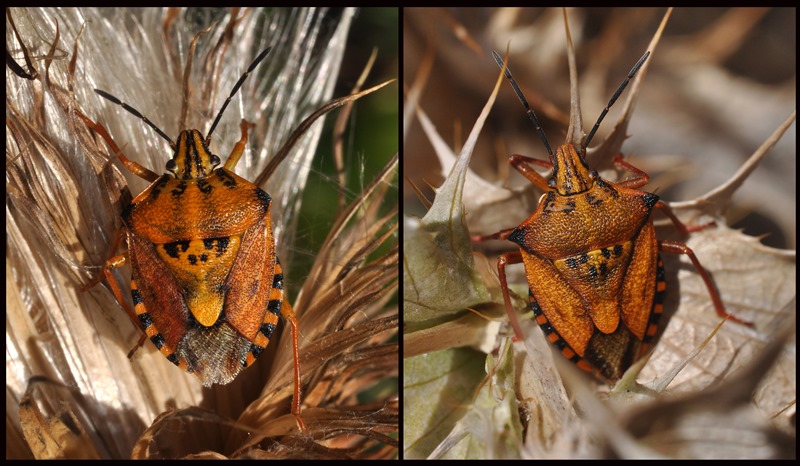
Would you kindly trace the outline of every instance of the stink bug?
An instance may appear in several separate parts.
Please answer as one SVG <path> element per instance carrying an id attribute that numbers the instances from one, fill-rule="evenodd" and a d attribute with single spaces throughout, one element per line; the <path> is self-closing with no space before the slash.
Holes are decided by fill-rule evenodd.
<path id="1" fill-rule="evenodd" d="M 666 283 L 660 251 L 687 255 L 704 281 L 717 313 L 721 316 L 741 323 L 748 324 L 727 313 L 710 277 L 689 247 L 682 243 L 657 239 L 653 223 L 653 208 L 665 213 L 682 233 L 700 230 L 713 224 L 686 227 L 657 195 L 636 189 L 648 184 L 649 176 L 617 155 L 614 160 L 617 166 L 634 174 L 633 178 L 615 183 L 604 179 L 588 167 L 585 157 L 587 147 L 608 111 L 649 56 L 648 51 L 640 59 L 614 94 L 580 148 L 570 142 L 558 147 L 554 155 L 536 116 L 507 68 L 505 74 L 526 110 L 549 154 L 549 162 L 515 154 L 509 158 L 509 163 L 532 183 L 544 191 L 536 211 L 517 227 L 481 238 L 486 239 L 507 239 L 519 245 L 519 252 L 502 254 L 498 260 L 498 271 L 505 305 L 517 339 L 523 337 L 510 302 L 505 270 L 507 264 L 524 263 L 529 289 L 530 307 L 537 322 L 550 342 L 567 358 L 583 369 L 608 380 L 618 380 L 636 359 L 644 355 L 657 332 Z M 548 181 L 536 172 L 531 165 L 553 169 Z M 493 58 L 504 69 L 503 59 L 494 51 Z"/>
<path id="2" fill-rule="evenodd" d="M 276 253 L 270 215 L 271 197 L 256 185 L 236 175 L 233 170 L 245 148 L 249 123 L 241 120 L 241 135 L 224 164 L 209 148 L 210 138 L 226 107 L 247 77 L 270 52 L 269 47 L 260 53 L 234 86 L 205 137 L 196 129 L 182 130 L 175 143 L 137 110 L 104 91 L 94 90 L 101 96 L 122 107 L 145 122 L 170 144 L 175 154 L 166 164 L 167 173 L 161 176 L 126 158 L 104 128 L 78 112 L 79 117 L 103 138 L 126 168 L 153 183 L 122 210 L 122 230 L 117 233 L 114 249 L 124 235 L 128 252 L 109 258 L 103 271 L 116 298 L 134 322 L 144 333 L 139 345 L 148 337 L 164 356 L 175 365 L 197 376 L 204 386 L 229 383 L 245 368 L 251 365 L 269 343 L 281 314 L 292 326 L 294 366 L 294 401 L 291 410 L 296 417 L 300 411 L 300 382 L 297 322 L 284 292 L 282 269 Z M 112 273 L 126 263 L 130 263 L 133 312 L 128 306 Z"/>

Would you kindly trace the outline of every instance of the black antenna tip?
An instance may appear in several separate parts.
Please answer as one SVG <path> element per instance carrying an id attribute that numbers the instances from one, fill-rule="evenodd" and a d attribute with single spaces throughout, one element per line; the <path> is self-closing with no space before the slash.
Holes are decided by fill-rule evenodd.
<path id="1" fill-rule="evenodd" d="M 122 105 L 122 103 L 119 99 L 108 93 L 102 90 L 94 88 L 94 92 L 96 93 L 102 97 L 116 104 L 121 105 Z"/>
<path id="2" fill-rule="evenodd" d="M 272 48 L 272 46 L 268 46 L 265 50 L 262 51 L 254 61 L 256 64 L 262 60 L 271 50 Z"/>
<path id="3" fill-rule="evenodd" d="M 493 49 L 492 54 L 492 55 L 496 62 L 502 67 L 503 63 L 501 56 L 495 51 Z"/>
<path id="4" fill-rule="evenodd" d="M 493 49 L 492 54 L 492 55 L 498 66 L 499 66 L 502 70 L 505 65 L 503 60 L 499 54 L 495 51 Z M 505 75 L 508 79 L 512 79 L 511 78 L 510 70 L 506 67 L 505 71 Z"/>
<path id="5" fill-rule="evenodd" d="M 552 161 L 554 156 L 552 149 L 548 142 L 537 116 L 529 104 L 521 90 L 512 76 L 510 71 L 497 52 L 493 50 L 492 55 L 502 71 L 504 68 L 504 74 L 509 81 L 516 95 L 526 110 L 526 112 L 534 125 L 537 132 L 540 138 L 544 144 Z"/>
<path id="6" fill-rule="evenodd" d="M 650 51 L 647 51 L 635 64 L 626 78 L 617 89 L 602 112 L 588 136 L 585 140 L 582 146 L 582 151 L 585 153 L 590 143 L 599 127 L 609 110 L 620 96 L 630 81 L 636 75 L 643 64 L 649 56 Z"/>
<path id="7" fill-rule="evenodd" d="M 648 58 L 650 54 L 650 51 L 646 51 L 646 52 L 638 61 L 634 66 L 628 76 L 631 78 L 637 73 L 639 69 Z"/>
<path id="8" fill-rule="evenodd" d="M 240 78 L 234 86 L 230 94 L 225 101 L 208 131 L 206 137 L 206 141 L 210 140 L 211 135 L 215 129 L 228 105 L 233 97 L 242 85 L 247 77 L 258 65 L 266 56 L 271 51 L 272 47 L 268 46 L 255 58 L 246 71 Z"/>

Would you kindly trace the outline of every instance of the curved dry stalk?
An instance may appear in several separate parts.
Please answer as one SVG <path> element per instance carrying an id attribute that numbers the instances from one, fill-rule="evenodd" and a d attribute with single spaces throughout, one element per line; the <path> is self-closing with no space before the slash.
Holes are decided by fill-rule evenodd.
<path id="1" fill-rule="evenodd" d="M 372 87 L 364 91 L 348 96 L 336 99 L 325 104 L 301 122 L 289 136 L 284 144 L 281 148 L 270 161 L 270 162 L 256 179 L 254 183 L 260 185 L 270 178 L 274 172 L 281 163 L 288 155 L 295 145 L 308 130 L 314 122 L 327 113 L 332 110 L 347 104 L 373 92 L 395 81 L 396 80 L 392 79 Z"/>

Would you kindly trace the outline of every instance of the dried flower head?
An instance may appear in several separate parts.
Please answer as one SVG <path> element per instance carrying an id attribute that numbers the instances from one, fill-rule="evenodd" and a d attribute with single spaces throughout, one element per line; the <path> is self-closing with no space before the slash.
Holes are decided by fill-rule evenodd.
<path id="1" fill-rule="evenodd" d="M 204 9 L 11 9 L 7 11 L 7 47 L 17 66 L 7 67 L 7 321 L 7 403 L 9 414 L 7 458 L 371 458 L 396 456 L 398 421 L 397 392 L 397 312 L 396 157 L 396 99 L 391 86 L 352 104 L 356 115 L 370 98 L 386 93 L 388 97 L 366 107 L 389 136 L 366 150 L 351 137 L 340 151 L 365 150 L 364 163 L 349 159 L 342 163 L 348 173 L 370 170 L 343 186 L 313 161 L 325 129 L 321 121 L 305 129 L 278 168 L 268 166 L 296 127 L 327 101 L 352 92 L 352 81 L 334 91 L 347 49 L 348 33 L 356 17 L 354 9 Z M 106 146 L 73 113 L 77 109 L 102 123 L 129 158 L 161 174 L 170 151 L 164 141 L 128 112 L 94 95 L 93 88 L 111 90 L 173 136 L 178 133 L 185 86 L 181 79 L 193 36 L 208 28 L 198 45 L 188 83 L 187 126 L 205 129 L 254 54 L 271 44 L 271 55 L 243 85 L 215 130 L 212 145 L 224 154 L 235 143 L 241 118 L 256 123 L 237 173 L 259 185 L 273 197 L 273 225 L 289 291 L 300 325 L 305 434 L 299 432 L 290 412 L 292 362 L 288 331 L 277 333 L 261 358 L 230 384 L 206 389 L 191 375 L 178 370 L 147 343 L 129 360 L 126 355 L 140 334 L 105 286 L 80 292 L 108 258 L 122 207 L 147 184 L 119 168 Z M 301 209 L 307 181 L 333 186 L 331 217 L 320 231 L 297 219 L 317 216 Z M 394 50 L 379 50 L 391 62 Z M 370 76 L 363 87 L 372 87 L 378 80 Z"/>

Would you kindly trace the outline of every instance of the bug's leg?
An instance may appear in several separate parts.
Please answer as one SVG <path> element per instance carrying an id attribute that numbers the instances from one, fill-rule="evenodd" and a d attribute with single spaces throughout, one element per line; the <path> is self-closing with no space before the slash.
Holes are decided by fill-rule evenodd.
<path id="1" fill-rule="evenodd" d="M 552 169 L 553 165 L 549 162 L 518 154 L 512 154 L 508 160 L 510 165 L 511 165 L 532 183 L 544 191 L 548 191 L 551 189 L 548 185 L 547 180 L 534 170 L 530 165 L 532 164 L 547 168 Z"/>
<path id="2" fill-rule="evenodd" d="M 519 154 L 513 154 L 508 158 L 509 163 L 532 183 L 544 191 L 552 189 L 547 185 L 547 180 L 534 170 L 530 165 L 537 165 L 545 168 L 552 169 L 552 163 Z M 511 228 L 492 234 L 483 236 L 479 235 L 472 236 L 470 240 L 478 242 L 496 239 L 506 239 L 515 228 Z"/>
<path id="3" fill-rule="evenodd" d="M 294 416 L 301 431 L 307 433 L 307 429 L 300 415 L 301 409 L 301 391 L 300 387 L 301 383 L 300 374 L 298 331 L 298 325 L 292 309 L 284 294 L 284 300 L 281 307 L 281 315 L 288 321 L 292 328 L 292 341 L 294 365 L 294 390 L 291 411 Z"/>
<path id="4" fill-rule="evenodd" d="M 292 343 L 294 367 L 294 390 L 291 411 L 301 431 L 307 433 L 307 429 L 300 415 L 301 409 L 301 384 L 299 354 L 299 338 L 298 325 L 291 306 L 283 288 L 283 279 L 282 268 L 279 260 L 276 255 L 276 261 L 273 278 L 273 286 L 270 297 L 270 306 L 273 306 L 273 302 L 280 307 L 279 312 L 288 322 L 292 328 Z"/>
<path id="5" fill-rule="evenodd" d="M 98 273 L 95 277 L 90 280 L 87 284 L 80 288 L 80 292 L 85 292 L 90 289 L 97 285 L 102 281 L 104 276 L 107 276 L 103 273 Z M 112 258 L 119 246 L 119 244 L 122 238 L 123 229 L 118 229 L 115 234 L 111 251 L 108 257 L 111 256 Z"/>
<path id="6" fill-rule="evenodd" d="M 505 266 L 508 264 L 517 264 L 522 262 L 522 257 L 520 252 L 513 252 L 500 255 L 498 258 L 498 264 L 497 264 L 501 289 L 503 294 L 505 307 L 509 317 L 509 320 L 515 333 L 514 341 L 518 341 L 523 338 L 523 333 L 520 327 L 515 313 L 512 307 L 508 287 L 505 270 Z"/>
<path id="7" fill-rule="evenodd" d="M 85 292 L 100 283 L 104 277 L 107 279 L 114 295 L 129 317 L 138 328 L 142 328 L 140 321 L 131 310 L 122 296 L 121 291 L 117 282 L 113 275 L 112 270 L 123 266 L 127 260 L 126 254 L 110 257 L 103 266 L 103 273 L 100 273 L 87 284 L 81 288 L 81 292 Z M 143 346 L 146 339 L 146 334 L 142 333 L 136 346 L 129 351 L 128 358 L 132 357 L 139 347 Z M 115 235 L 112 250 L 112 254 L 118 249 L 120 241 L 122 237 L 122 230 L 118 230 Z"/>
<path id="8" fill-rule="evenodd" d="M 663 213 L 669 217 L 675 226 L 681 233 L 686 234 L 693 232 L 699 231 L 717 224 L 713 221 L 699 225 L 687 225 L 680 221 L 667 204 L 662 201 L 658 201 L 654 207 L 660 209 Z"/>
<path id="9" fill-rule="evenodd" d="M 125 265 L 128 259 L 128 254 L 119 254 L 121 255 L 109 257 L 103 265 L 103 273 L 99 274 L 88 283 L 81 288 L 82 292 L 93 288 L 105 278 L 111 286 L 111 290 L 118 301 L 136 326 L 139 327 L 139 321 L 136 316 L 122 297 L 122 293 L 112 271 Z M 111 251 L 112 255 L 119 247 L 119 243 L 122 238 L 122 230 L 118 230 L 114 237 L 114 245 Z"/>
<path id="10" fill-rule="evenodd" d="M 119 157 L 121 163 L 129 170 L 136 175 L 150 182 L 155 181 L 160 176 L 139 164 L 128 159 L 110 136 L 104 127 L 88 118 L 79 111 L 75 110 L 76 115 L 82 119 L 86 125 L 101 136 L 109 146 L 114 154 Z"/>
<path id="11" fill-rule="evenodd" d="M 625 188 L 636 189 L 646 185 L 649 181 L 649 175 L 640 169 L 624 161 L 622 155 L 616 155 L 613 162 L 620 167 L 636 175 L 634 178 L 618 182 L 617 185 Z M 681 233 L 685 234 L 702 230 L 708 227 L 715 225 L 714 221 L 700 225 L 686 225 L 679 220 L 671 210 L 667 204 L 662 201 L 658 201 L 654 207 L 659 209 L 667 215 L 675 225 Z"/>
<path id="12" fill-rule="evenodd" d="M 241 138 L 234 146 L 224 165 L 224 168 L 232 172 L 244 152 L 248 138 L 247 131 L 255 126 L 254 124 L 242 119 L 240 123 L 241 134 Z"/>
<path id="13" fill-rule="evenodd" d="M 684 244 L 679 242 L 666 240 L 659 240 L 658 242 L 660 251 L 687 255 L 690 259 L 693 265 L 702 278 L 707 288 L 716 311 L 719 316 L 747 326 L 754 326 L 752 322 L 746 321 L 726 312 L 720 296 L 709 274 L 702 266 L 691 248 Z"/>
<path id="14" fill-rule="evenodd" d="M 104 274 L 110 286 L 115 297 L 136 327 L 143 330 L 142 325 L 136 314 L 132 311 L 123 297 L 118 283 L 112 272 L 115 269 L 122 267 L 127 261 L 127 254 L 121 254 L 107 260 L 104 269 Z M 129 352 L 127 356 L 130 360 L 138 348 L 142 347 L 147 337 L 146 333 L 142 333 L 138 342 Z"/>
<path id="15" fill-rule="evenodd" d="M 649 175 L 640 169 L 624 161 L 623 157 L 621 154 L 614 157 L 613 162 L 619 167 L 632 173 L 637 176 L 626 180 L 615 183 L 617 185 L 625 188 L 634 189 L 644 186 L 649 182 Z"/>
<path id="16" fill-rule="evenodd" d="M 471 240 L 477 242 L 481 242 L 489 240 L 503 240 L 507 239 L 510 234 L 516 229 L 514 227 L 509 229 L 505 229 L 493 234 L 485 235 L 477 235 L 471 236 Z"/>

